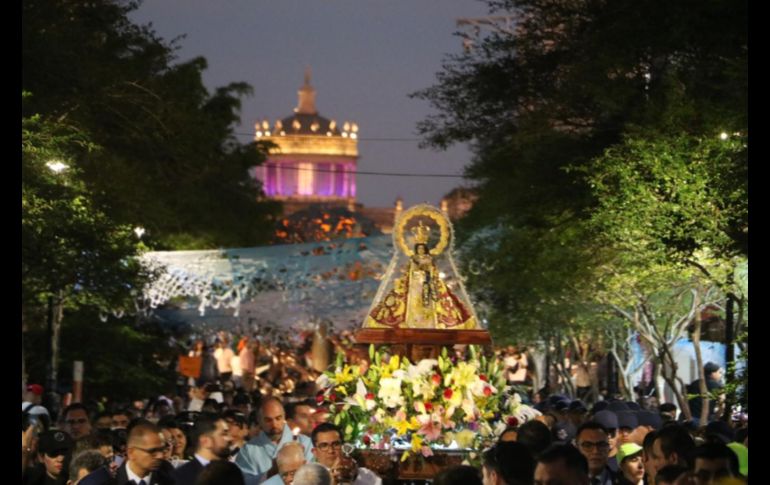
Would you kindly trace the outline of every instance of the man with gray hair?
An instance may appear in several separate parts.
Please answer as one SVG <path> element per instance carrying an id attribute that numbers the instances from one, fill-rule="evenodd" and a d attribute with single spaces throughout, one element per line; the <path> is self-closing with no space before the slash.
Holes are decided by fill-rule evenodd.
<path id="1" fill-rule="evenodd" d="M 295 474 L 297 470 L 307 463 L 303 446 L 295 440 L 284 445 L 280 448 L 276 457 L 276 462 L 278 473 L 267 480 L 263 485 L 292 485 L 294 480 Z"/>
<path id="2" fill-rule="evenodd" d="M 314 463 L 310 463 L 303 466 L 295 473 L 293 485 L 331 485 L 332 481 L 331 475 L 328 469 L 322 465 Z"/>
<path id="3" fill-rule="evenodd" d="M 97 450 L 87 450 L 78 454 L 73 458 L 69 467 L 69 478 L 68 485 L 76 485 L 85 482 L 100 483 L 107 483 L 111 478 L 110 474 L 107 468 L 108 462 L 106 458 Z"/>

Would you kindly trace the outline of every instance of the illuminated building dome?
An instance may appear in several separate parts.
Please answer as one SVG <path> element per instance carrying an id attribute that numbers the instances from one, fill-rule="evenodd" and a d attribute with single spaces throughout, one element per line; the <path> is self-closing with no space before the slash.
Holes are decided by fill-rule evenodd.
<path id="1" fill-rule="evenodd" d="M 255 140 L 273 142 L 277 146 L 270 149 L 267 161 L 261 166 L 255 167 L 254 174 L 262 183 L 265 194 L 269 197 L 284 201 L 286 212 L 291 212 L 309 203 L 322 203 L 330 205 L 342 205 L 351 207 L 355 204 L 356 190 L 355 174 L 358 156 L 358 125 L 349 121 L 339 122 L 320 116 L 315 106 L 315 91 L 310 84 L 310 69 L 305 72 L 304 84 L 298 92 L 298 104 L 293 114 L 272 124 L 266 119 L 255 124 Z"/>

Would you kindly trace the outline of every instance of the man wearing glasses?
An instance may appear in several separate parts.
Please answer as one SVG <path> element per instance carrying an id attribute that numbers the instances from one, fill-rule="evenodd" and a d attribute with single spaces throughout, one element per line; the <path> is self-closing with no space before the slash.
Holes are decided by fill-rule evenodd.
<path id="1" fill-rule="evenodd" d="M 246 443 L 248 439 L 248 426 L 247 417 L 242 413 L 233 409 L 226 411 L 223 415 L 223 417 L 228 426 L 228 431 L 231 439 L 229 457 L 227 458 L 231 461 L 234 461 L 239 451 Z"/>
<path id="2" fill-rule="evenodd" d="M 64 412 L 64 430 L 71 436 L 73 440 L 78 440 L 90 434 L 92 429 L 87 408 L 81 403 L 74 403 L 67 407 Z"/>
<path id="3" fill-rule="evenodd" d="M 117 471 L 116 480 L 117 485 L 175 485 L 175 480 L 160 468 L 164 462 L 163 457 L 168 445 L 161 439 L 160 428 L 150 422 L 141 422 L 133 427 L 129 433 L 127 443 L 127 459 Z"/>
<path id="4" fill-rule="evenodd" d="M 588 462 L 590 485 L 611 485 L 617 483 L 619 478 L 608 466 L 609 453 L 610 449 L 609 434 L 603 425 L 595 421 L 588 421 L 579 427 L 576 434 L 576 445 L 581 454 L 585 457 Z"/>
<path id="5" fill-rule="evenodd" d="M 316 462 L 329 469 L 336 484 L 371 485 L 382 485 L 382 479 L 370 470 L 357 466 L 356 462 L 341 451 L 343 447 L 342 435 L 338 427 L 331 423 L 323 423 L 316 426 L 311 435 L 313 444 L 312 452 Z"/>

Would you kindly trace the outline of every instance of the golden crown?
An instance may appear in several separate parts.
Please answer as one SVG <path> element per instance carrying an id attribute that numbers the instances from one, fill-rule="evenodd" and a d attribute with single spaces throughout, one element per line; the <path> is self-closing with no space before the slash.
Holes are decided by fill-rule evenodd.
<path id="1" fill-rule="evenodd" d="M 425 225 L 420 220 L 418 226 L 412 227 L 410 231 L 412 232 L 414 238 L 415 244 L 427 244 L 430 234 L 431 228 Z"/>

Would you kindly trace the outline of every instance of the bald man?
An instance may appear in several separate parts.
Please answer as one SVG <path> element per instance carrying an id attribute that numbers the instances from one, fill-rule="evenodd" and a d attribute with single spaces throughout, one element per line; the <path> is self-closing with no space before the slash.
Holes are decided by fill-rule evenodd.
<path id="1" fill-rule="evenodd" d="M 300 434 L 295 437 L 286 423 L 286 418 L 284 408 L 280 400 L 274 397 L 269 397 L 262 402 L 258 414 L 258 420 L 261 430 L 259 434 L 244 445 L 236 457 L 235 462 L 242 470 L 248 483 L 256 478 L 257 482 L 263 481 L 267 472 L 273 467 L 273 462 L 282 446 L 293 441 L 298 442 L 303 448 L 305 458 L 308 462 L 312 462 L 312 443 L 310 437 Z"/>
<path id="2" fill-rule="evenodd" d="M 127 441 L 127 460 L 118 468 L 115 482 L 119 485 L 130 483 L 149 485 L 171 485 L 175 483 L 169 472 L 174 468 L 162 459 L 167 446 L 161 437 L 160 428 L 149 422 L 140 422 L 131 429 Z"/>
<path id="3" fill-rule="evenodd" d="M 278 473 L 267 480 L 263 485 L 292 485 L 294 480 L 294 475 L 298 469 L 308 462 L 305 457 L 304 449 L 300 443 L 296 441 L 292 441 L 282 446 L 278 452 L 276 459 L 276 464 L 278 469 Z"/>

